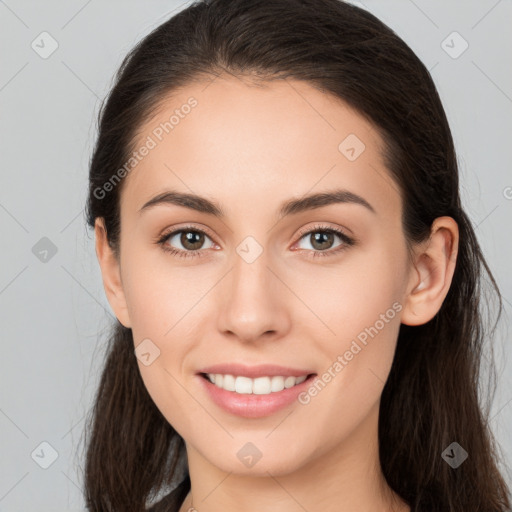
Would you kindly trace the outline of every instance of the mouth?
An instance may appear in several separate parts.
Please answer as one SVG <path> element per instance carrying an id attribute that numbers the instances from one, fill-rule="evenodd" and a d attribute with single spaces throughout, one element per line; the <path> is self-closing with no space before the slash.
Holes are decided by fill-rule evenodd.
<path id="1" fill-rule="evenodd" d="M 276 375 L 272 376 L 262 376 L 254 378 L 239 375 L 225 374 L 217 374 L 200 372 L 199 375 L 219 389 L 240 394 L 268 395 L 281 392 L 281 391 L 295 387 L 314 377 L 317 373 L 311 373 L 297 377 L 293 376 Z"/>
<path id="2" fill-rule="evenodd" d="M 218 407 L 223 411 L 239 417 L 253 419 L 269 416 L 287 407 L 294 406 L 294 407 L 303 406 L 298 399 L 299 395 L 312 385 L 317 375 L 316 373 L 309 373 L 305 375 L 293 376 L 282 376 L 278 375 L 257 377 L 253 379 L 245 376 L 237 376 L 230 374 L 212 374 L 200 371 L 196 376 L 206 396 Z"/>

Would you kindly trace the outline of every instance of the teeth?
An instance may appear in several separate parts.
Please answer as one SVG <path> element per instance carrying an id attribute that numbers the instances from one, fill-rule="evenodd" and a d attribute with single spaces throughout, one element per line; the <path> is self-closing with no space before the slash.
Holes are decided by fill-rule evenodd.
<path id="1" fill-rule="evenodd" d="M 258 394 L 262 395 L 282 391 L 283 389 L 292 387 L 305 381 L 307 377 L 306 375 L 299 377 L 285 377 L 281 376 L 267 377 L 260 377 L 253 379 L 243 376 L 239 376 L 216 374 L 206 374 L 209 380 L 218 387 L 229 391 L 233 391 L 240 394 Z"/>

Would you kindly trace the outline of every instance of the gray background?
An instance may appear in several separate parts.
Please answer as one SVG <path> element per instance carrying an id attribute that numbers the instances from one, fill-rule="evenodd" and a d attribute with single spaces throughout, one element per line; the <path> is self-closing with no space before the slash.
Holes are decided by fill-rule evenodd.
<path id="1" fill-rule="evenodd" d="M 90 0 L 54 1 L 0 0 L 0 35 L 2 54 L 0 73 L 0 126 L 1 154 L 0 219 L 1 237 L 0 268 L 0 335 L 2 339 L 0 421 L 1 445 L 0 476 L 0 511 L 84 511 L 79 468 L 83 461 L 80 444 L 85 417 L 98 381 L 104 347 L 101 338 L 113 315 L 104 294 L 94 248 L 93 234 L 85 226 L 83 211 L 87 189 L 88 162 L 95 136 L 95 121 L 99 106 L 124 55 L 144 35 L 187 4 L 173 1 L 108 1 Z M 396 31 L 411 47 L 431 71 L 447 113 L 456 144 L 460 166 L 462 199 L 505 299 L 505 315 L 501 322 L 495 348 L 499 374 L 497 394 L 491 409 L 491 425 L 509 467 L 512 459 L 512 370 L 509 324 L 512 309 L 511 232 L 512 209 L 511 136 L 512 91 L 511 48 L 512 5 L 510 0 L 447 1 L 437 0 L 366 0 L 364 6 Z M 31 47 L 34 40 L 39 52 L 51 50 L 50 36 L 39 36 L 46 30 L 58 44 L 56 51 L 45 59 Z M 468 49 L 458 56 L 466 40 Z"/>

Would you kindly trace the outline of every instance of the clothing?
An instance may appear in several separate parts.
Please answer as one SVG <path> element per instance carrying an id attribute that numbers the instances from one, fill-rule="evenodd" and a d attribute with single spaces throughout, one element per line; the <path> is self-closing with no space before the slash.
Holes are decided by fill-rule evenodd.
<path id="1" fill-rule="evenodd" d="M 151 507 L 147 512 L 178 512 L 191 488 L 190 476 L 188 475 L 177 487 L 158 502 Z"/>

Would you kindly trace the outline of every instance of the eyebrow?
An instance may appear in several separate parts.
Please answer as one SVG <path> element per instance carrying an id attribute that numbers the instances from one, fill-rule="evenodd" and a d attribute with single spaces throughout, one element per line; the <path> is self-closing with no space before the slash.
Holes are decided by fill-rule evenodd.
<path id="1" fill-rule="evenodd" d="M 362 197 L 354 193 L 344 189 L 339 189 L 332 191 L 327 191 L 308 195 L 301 198 L 288 200 L 282 203 L 278 214 L 280 219 L 288 215 L 301 213 L 302 212 L 338 203 L 357 204 L 376 214 L 375 209 Z M 217 202 L 208 199 L 199 195 L 169 190 L 159 194 L 148 201 L 140 208 L 139 213 L 140 214 L 149 209 L 158 205 L 171 204 L 181 206 L 222 219 L 226 217 L 225 212 Z"/>

